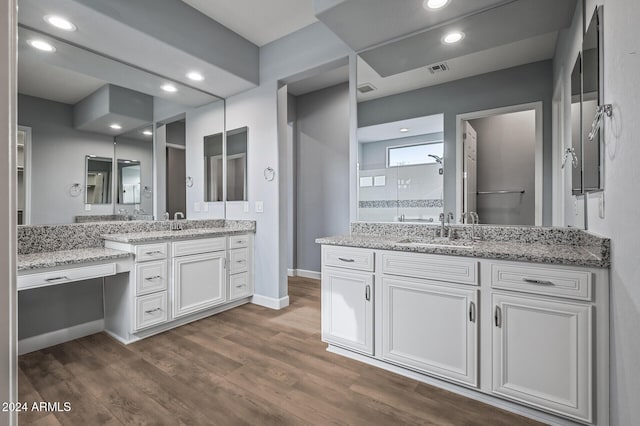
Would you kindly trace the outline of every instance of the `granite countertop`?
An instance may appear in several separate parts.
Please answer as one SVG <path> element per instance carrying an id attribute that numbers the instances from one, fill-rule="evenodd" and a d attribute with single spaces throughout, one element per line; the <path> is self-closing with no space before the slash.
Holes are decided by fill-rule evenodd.
<path id="1" fill-rule="evenodd" d="M 254 233 L 255 229 L 243 229 L 236 227 L 219 227 L 217 228 L 197 228 L 174 231 L 165 230 L 161 231 L 139 232 L 112 234 L 104 234 L 100 236 L 105 240 L 123 243 L 135 243 L 148 242 L 162 240 L 171 240 L 193 238 L 199 238 Z"/>
<path id="2" fill-rule="evenodd" d="M 402 236 L 354 234 L 316 239 L 316 243 L 327 245 L 343 246 L 374 249 L 471 257 L 517 261 L 605 268 L 610 266 L 609 258 L 603 255 L 600 247 L 594 246 L 567 244 L 550 244 L 530 242 L 480 241 L 461 240 L 441 241 L 441 246 L 435 245 L 415 245 L 403 243 L 408 237 Z M 428 239 L 408 238 L 413 241 L 428 244 L 436 241 Z"/>
<path id="3" fill-rule="evenodd" d="M 89 262 L 123 259 L 133 255 L 125 251 L 103 248 L 93 248 L 77 249 L 47 252 L 18 255 L 17 264 L 18 271 L 27 271 L 44 268 L 52 268 L 67 265 L 74 265 Z"/>

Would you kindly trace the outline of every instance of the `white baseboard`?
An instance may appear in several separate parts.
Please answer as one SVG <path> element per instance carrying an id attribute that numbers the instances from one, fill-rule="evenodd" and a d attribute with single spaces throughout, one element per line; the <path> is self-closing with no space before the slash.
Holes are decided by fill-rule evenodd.
<path id="1" fill-rule="evenodd" d="M 269 297 L 261 295 L 254 294 L 252 298 L 251 303 L 272 309 L 279 310 L 289 306 L 289 296 L 284 297 L 279 299 Z"/>
<path id="2" fill-rule="evenodd" d="M 19 340 L 18 343 L 18 354 L 21 355 L 66 342 L 100 332 L 104 330 L 104 319 L 100 319 L 66 328 Z"/>
<path id="3" fill-rule="evenodd" d="M 320 280 L 321 278 L 321 273 L 316 271 L 312 271 L 300 269 L 288 269 L 288 275 L 292 277 L 300 277 Z"/>

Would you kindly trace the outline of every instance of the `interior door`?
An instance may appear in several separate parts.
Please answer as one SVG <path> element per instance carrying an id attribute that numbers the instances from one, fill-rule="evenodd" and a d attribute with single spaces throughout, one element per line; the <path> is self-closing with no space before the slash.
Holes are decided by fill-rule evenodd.
<path id="1" fill-rule="evenodd" d="M 463 174 L 463 190 L 464 194 L 463 207 L 463 212 L 477 212 L 477 133 L 469 123 L 465 121 L 464 125 L 463 142 L 463 153 L 464 157 Z"/>

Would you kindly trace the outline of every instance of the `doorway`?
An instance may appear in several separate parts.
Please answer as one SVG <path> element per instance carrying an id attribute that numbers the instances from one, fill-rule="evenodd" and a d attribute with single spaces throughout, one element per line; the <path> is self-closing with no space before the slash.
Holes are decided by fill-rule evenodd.
<path id="1" fill-rule="evenodd" d="M 542 102 L 476 112 L 457 116 L 458 142 L 457 146 L 458 174 L 457 172 L 458 218 L 465 212 L 474 211 L 478 213 L 480 223 L 485 224 L 542 226 Z"/>

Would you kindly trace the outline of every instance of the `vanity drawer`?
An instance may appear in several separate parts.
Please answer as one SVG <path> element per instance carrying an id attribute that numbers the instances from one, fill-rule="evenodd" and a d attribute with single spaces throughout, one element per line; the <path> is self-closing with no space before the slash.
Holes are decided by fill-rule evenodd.
<path id="1" fill-rule="evenodd" d="M 236 274 L 237 275 L 231 275 L 229 279 L 229 300 L 233 300 L 238 298 L 250 296 L 251 292 L 249 280 L 249 273 L 247 272 Z"/>
<path id="2" fill-rule="evenodd" d="M 168 318 L 167 311 L 167 293 L 165 290 L 164 292 L 156 293 L 139 297 L 136 298 L 135 309 L 135 319 L 134 330 L 136 331 L 166 322 Z"/>
<path id="3" fill-rule="evenodd" d="M 167 243 L 158 243 L 156 244 L 151 244 L 139 245 L 135 247 L 135 258 L 136 262 L 140 262 L 152 260 L 158 260 L 167 258 Z"/>
<path id="4" fill-rule="evenodd" d="M 168 281 L 167 278 L 167 260 L 163 260 L 159 261 L 147 262 L 135 265 L 136 280 L 136 295 L 139 296 L 159 291 L 167 290 Z"/>
<path id="5" fill-rule="evenodd" d="M 234 274 L 247 271 L 248 270 L 249 256 L 249 251 L 246 247 L 242 249 L 229 250 L 229 270 L 230 274 Z"/>
<path id="6" fill-rule="evenodd" d="M 591 300 L 592 294 L 592 273 L 587 271 L 569 268 L 546 265 L 539 265 L 504 263 L 491 263 L 491 288 L 518 291 L 543 295 L 556 296 L 582 300 Z"/>
<path id="7" fill-rule="evenodd" d="M 360 270 L 364 271 L 373 272 L 374 268 L 374 254 L 373 250 L 333 246 L 323 246 L 323 265 L 328 266 Z"/>
<path id="8" fill-rule="evenodd" d="M 17 289 L 20 290 L 47 286 L 102 277 L 116 275 L 116 265 L 113 263 L 98 265 L 84 266 L 53 271 L 18 276 L 17 283 Z"/>
<path id="9" fill-rule="evenodd" d="M 471 259 L 459 258 L 455 258 L 444 256 L 423 254 L 388 252 L 381 254 L 381 266 L 383 274 L 411 277 L 442 281 L 470 285 L 478 285 L 478 261 Z"/>
<path id="10" fill-rule="evenodd" d="M 250 235 L 236 235 L 234 236 L 230 236 L 229 239 L 229 248 L 232 249 L 248 247 Z"/>
<path id="11" fill-rule="evenodd" d="M 217 238 L 208 238 L 174 242 L 172 244 L 173 252 L 173 256 L 184 256 L 224 250 L 226 249 L 226 237 L 221 237 Z"/>

